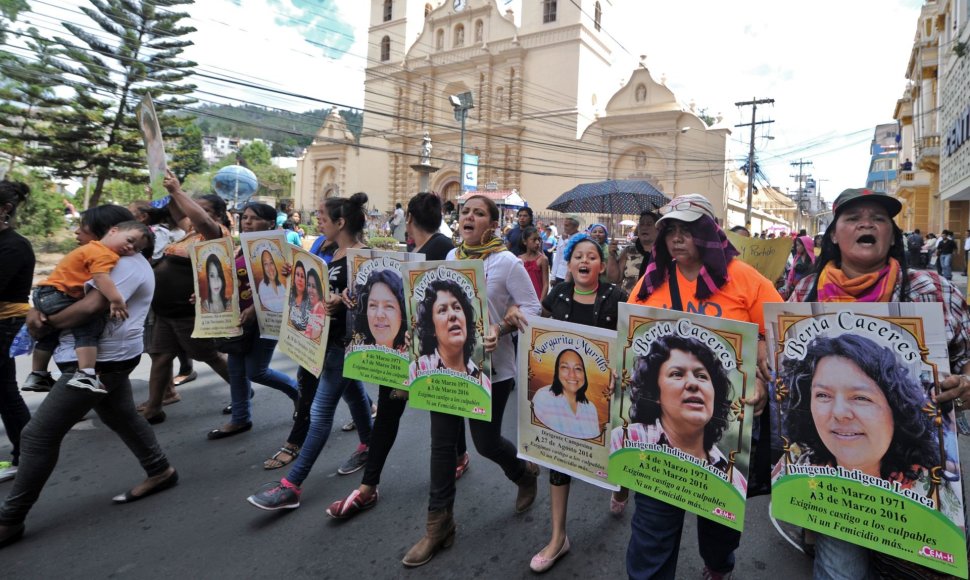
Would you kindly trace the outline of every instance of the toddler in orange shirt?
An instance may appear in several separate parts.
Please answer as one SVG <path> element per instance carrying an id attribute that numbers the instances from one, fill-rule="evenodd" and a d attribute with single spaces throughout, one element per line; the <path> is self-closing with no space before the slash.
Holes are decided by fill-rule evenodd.
<path id="1" fill-rule="evenodd" d="M 92 279 L 96 288 L 106 297 L 110 304 L 109 317 L 125 320 L 128 315 L 125 300 L 109 275 L 121 256 L 129 256 L 142 252 L 153 240 L 153 235 L 148 227 L 138 221 L 126 221 L 114 226 L 98 241 L 92 241 L 73 250 L 61 260 L 47 279 L 39 283 L 33 294 L 33 306 L 45 315 L 56 314 L 84 297 L 86 283 Z M 98 340 L 106 324 L 106 316 L 98 316 L 89 321 L 70 329 L 75 339 L 75 351 L 77 356 L 78 370 L 68 382 L 66 386 L 102 394 L 107 392 L 97 377 L 95 371 L 98 349 Z M 58 343 L 59 333 L 55 332 L 42 337 L 36 344 L 33 357 L 33 374 L 45 372 L 52 354 Z"/>

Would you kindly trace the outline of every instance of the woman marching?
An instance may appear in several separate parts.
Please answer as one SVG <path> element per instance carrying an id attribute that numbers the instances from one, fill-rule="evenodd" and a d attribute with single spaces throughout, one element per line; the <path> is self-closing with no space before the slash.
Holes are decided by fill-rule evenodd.
<path id="1" fill-rule="evenodd" d="M 565 254 L 570 280 L 557 285 L 542 302 L 542 315 L 557 320 L 615 330 L 619 303 L 627 300 L 627 294 L 617 285 L 610 283 L 600 283 L 600 274 L 607 268 L 602 246 L 586 234 L 576 234 L 565 244 Z M 596 423 L 596 409 L 585 399 L 586 384 L 577 390 L 568 386 L 572 381 L 564 377 L 567 373 L 580 371 L 585 384 L 585 370 L 582 366 L 582 359 L 574 350 L 565 350 L 556 358 L 556 377 L 551 387 L 537 392 L 533 399 L 537 417 L 547 426 L 567 435 L 578 437 L 593 437 L 602 432 L 603 426 Z M 530 567 L 533 572 L 544 572 L 550 569 L 571 548 L 566 532 L 566 519 L 571 476 L 550 469 L 552 537 L 546 546 L 531 559 Z M 590 411 L 594 425 L 584 433 L 555 429 L 555 424 L 548 419 L 543 419 L 543 407 L 551 405 L 546 401 L 563 401 L 549 415 L 553 417 L 562 415 L 564 411 L 570 416 L 569 424 L 574 426 Z M 627 502 L 628 490 L 623 489 L 611 497 L 611 513 L 620 516 Z M 522 322 L 513 309 L 505 320 L 518 326 Z"/>
<path id="2" fill-rule="evenodd" d="M 240 247 L 235 254 L 235 270 L 239 289 L 240 323 L 245 337 L 238 351 L 228 353 L 228 370 L 231 401 L 230 408 L 231 420 L 227 423 L 207 434 L 209 440 L 221 439 L 250 430 L 252 425 L 251 382 L 265 385 L 282 392 L 296 404 L 298 400 L 299 392 L 295 380 L 269 367 L 277 341 L 260 337 L 245 258 Z M 243 233 L 264 231 L 275 228 L 275 211 L 271 206 L 260 203 L 250 203 L 244 207 L 241 217 L 241 229 Z M 264 261 L 264 281 L 267 273 Z M 272 271 L 275 277 L 275 265 Z"/>
<path id="3" fill-rule="evenodd" d="M 906 262 L 906 248 L 901 230 L 893 219 L 901 210 L 901 202 L 886 194 L 866 189 L 846 189 L 833 202 L 833 220 L 823 236 L 821 251 L 815 263 L 815 271 L 795 286 L 789 302 L 942 302 L 951 375 L 940 383 L 943 393 L 937 397 L 937 404 L 953 403 L 959 411 L 970 401 L 970 316 L 961 294 L 944 278 L 932 271 L 910 269 Z M 925 568 L 828 536 L 816 534 L 814 578 L 822 580 L 849 578 L 867 578 L 871 575 L 897 579 L 936 578 L 937 574 Z"/>
<path id="4" fill-rule="evenodd" d="M 472 438 L 479 453 L 499 465 L 507 478 L 519 487 L 514 509 L 518 514 L 531 507 L 537 492 L 538 466 L 518 459 L 515 445 L 500 434 L 506 404 L 515 383 L 516 361 L 510 334 L 515 328 L 500 321 L 511 306 L 518 306 L 524 314 L 538 315 L 541 307 L 532 284 L 521 261 L 508 251 L 500 238 L 494 237 L 500 215 L 497 205 L 486 196 L 477 195 L 469 198 L 460 211 L 459 226 L 463 242 L 448 254 L 447 260 L 483 259 L 487 290 L 489 319 L 492 323 L 485 339 L 485 350 L 492 353 L 492 421 L 469 421 Z M 454 539 L 455 529 L 453 506 L 456 493 L 455 480 L 457 443 L 464 418 L 431 411 L 431 478 L 426 535 L 407 552 L 402 562 L 405 566 L 414 567 L 427 563 L 440 548 L 449 546 Z"/>
<path id="5" fill-rule="evenodd" d="M 342 397 L 346 400 L 357 427 L 360 444 L 355 452 L 337 471 L 342 474 L 351 473 L 361 468 L 366 461 L 371 430 L 370 407 L 361 381 L 343 378 L 344 352 L 348 341 L 346 319 L 347 311 L 340 293 L 348 288 L 347 262 L 347 249 L 365 247 L 361 239 L 366 219 L 365 212 L 367 194 L 360 192 L 348 198 L 327 198 L 318 211 L 319 226 L 323 234 L 337 242 L 337 249 L 328 269 L 330 296 L 325 306 L 327 316 L 331 317 L 324 364 L 309 412 L 310 420 L 307 434 L 301 450 L 288 474 L 280 482 L 269 484 L 247 499 L 252 505 L 265 510 L 294 509 L 300 506 L 301 486 L 327 442 L 330 433 L 337 404 Z M 300 369 L 304 377 L 311 376 L 305 369 Z"/>
<path id="6" fill-rule="evenodd" d="M 764 333 L 763 304 L 771 302 L 781 302 L 781 298 L 770 282 L 752 267 L 736 258 L 738 254 L 714 219 L 713 206 L 701 194 L 688 194 L 676 197 L 660 210 L 657 239 L 652 260 L 640 282 L 631 291 L 630 302 L 659 308 L 669 308 L 758 324 L 760 335 Z M 627 553 L 627 571 L 631 578 L 675 578 L 684 510 L 637 492 L 635 496 L 636 509 L 631 523 L 632 531 Z M 705 578 L 718 579 L 728 577 L 734 567 L 734 553 L 740 542 L 741 533 L 706 518 L 697 517 L 698 548 L 705 565 Z M 761 415 L 767 400 L 765 382 L 768 378 L 766 345 L 762 339 L 758 346 L 758 376 L 755 395 L 743 401 L 754 406 L 755 416 Z M 670 445 L 678 448 L 688 446 L 686 442 L 676 440 L 675 434 L 667 433 Z M 766 429 L 766 422 L 762 421 L 761 428 Z"/>
<path id="7" fill-rule="evenodd" d="M 406 398 L 394 396 L 394 388 L 380 385 L 377 413 L 373 426 L 369 452 L 360 486 L 342 500 L 334 501 L 327 510 L 328 515 L 336 519 L 346 519 L 376 505 L 379 498 L 378 487 L 383 467 L 397 436 L 401 418 L 406 406 Z M 401 278 L 397 275 L 390 275 L 385 271 L 378 271 L 368 279 L 366 295 L 357 296 L 356 327 L 365 329 L 363 339 L 366 344 L 380 344 L 393 349 L 404 348 L 404 298 Z M 424 254 L 428 261 L 444 260 L 454 246 L 450 238 L 438 232 L 441 222 L 441 200 L 435 193 L 419 193 L 408 202 L 406 218 L 407 236 L 415 240 L 415 253 Z M 459 479 L 468 468 L 469 457 L 465 449 L 464 422 L 461 422 L 461 431 L 458 437 L 457 462 L 454 479 Z"/>

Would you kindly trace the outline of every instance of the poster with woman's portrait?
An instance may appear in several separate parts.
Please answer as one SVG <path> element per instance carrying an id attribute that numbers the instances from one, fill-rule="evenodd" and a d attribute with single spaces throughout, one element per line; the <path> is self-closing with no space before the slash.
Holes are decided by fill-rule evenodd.
<path id="1" fill-rule="evenodd" d="M 409 399 L 411 407 L 487 421 L 491 420 L 492 406 L 491 400 L 490 359 L 484 350 L 484 336 L 489 325 L 483 262 L 479 260 L 458 260 L 404 263 L 401 268 L 404 275 L 408 325 L 411 330 L 411 362 L 409 366 Z"/>
<path id="2" fill-rule="evenodd" d="M 954 412 L 950 405 L 937 405 L 933 400 L 950 368 L 942 306 L 938 303 L 902 303 L 798 304 L 782 303 L 765 306 L 765 320 L 773 377 L 771 407 L 773 429 L 772 446 L 778 460 L 772 474 L 772 514 L 778 519 L 955 576 L 967 578 L 963 491 Z"/>
<path id="3" fill-rule="evenodd" d="M 167 169 L 167 162 L 164 147 L 164 140 L 157 115 L 150 94 L 146 93 L 136 108 L 136 116 L 145 147 L 151 185 L 154 199 L 158 199 L 167 195 L 162 185 Z"/>
<path id="4" fill-rule="evenodd" d="M 239 300 L 234 268 L 233 247 L 231 238 L 225 237 L 214 240 L 198 242 L 190 246 L 190 258 L 194 273 L 195 305 L 195 321 L 192 338 L 209 338 L 241 336 Z"/>
<path id="5" fill-rule="evenodd" d="M 407 330 L 404 282 L 401 267 L 403 263 L 424 261 L 424 254 L 395 252 L 366 249 L 349 249 L 347 253 L 353 307 L 348 313 L 351 341 L 346 350 L 344 376 L 395 388 L 407 389 L 410 357 L 405 334 Z"/>
<path id="6" fill-rule="evenodd" d="M 607 482 L 607 466 L 609 458 L 610 398 L 613 389 L 610 361 L 616 342 L 616 331 L 558 321 L 549 318 L 529 317 L 529 325 L 524 333 L 519 333 L 518 352 L 518 453 L 520 457 L 607 489 L 618 490 L 618 486 Z"/>
<path id="7" fill-rule="evenodd" d="M 289 249 L 291 253 L 289 265 L 290 274 L 287 278 L 286 288 L 278 346 L 279 350 L 317 377 L 321 372 L 326 349 L 330 318 L 326 313 L 326 302 L 329 296 L 328 271 L 327 266 L 322 259 L 308 252 L 291 245 Z"/>
<path id="8" fill-rule="evenodd" d="M 245 259 L 252 293 L 254 308 L 262 338 L 278 339 L 283 318 L 283 310 L 287 299 L 286 278 L 283 274 L 283 268 L 290 260 L 290 244 L 286 244 L 285 234 L 279 230 L 241 233 L 240 242 Z"/>
<path id="9" fill-rule="evenodd" d="M 741 401 L 756 393 L 756 364 L 758 348 L 758 328 L 755 324 L 624 303 L 619 306 L 618 338 L 612 361 L 619 374 L 612 404 L 612 425 L 608 471 L 610 481 L 738 530 L 743 530 L 752 425 L 755 419 L 753 407 Z"/>

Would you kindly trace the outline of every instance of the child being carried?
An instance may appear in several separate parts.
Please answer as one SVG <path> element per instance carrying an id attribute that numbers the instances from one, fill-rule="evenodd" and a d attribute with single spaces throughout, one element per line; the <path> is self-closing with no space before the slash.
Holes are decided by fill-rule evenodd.
<path id="1" fill-rule="evenodd" d="M 33 306 L 46 316 L 56 314 L 84 297 L 86 284 L 90 279 L 110 303 L 109 317 L 125 320 L 128 315 L 125 300 L 110 277 L 110 273 L 118 262 L 121 256 L 131 256 L 141 252 L 153 242 L 153 235 L 148 227 L 137 221 L 124 221 L 113 227 L 98 241 L 92 241 L 73 250 L 61 260 L 47 279 L 39 283 L 33 294 Z M 98 349 L 98 340 L 106 324 L 106 317 L 98 316 L 91 320 L 71 329 L 75 342 L 78 370 L 68 382 L 66 386 L 102 394 L 107 392 L 97 377 L 95 371 Z M 54 332 L 38 340 L 33 357 L 34 371 L 46 370 L 52 353 L 58 344 L 59 332 Z"/>

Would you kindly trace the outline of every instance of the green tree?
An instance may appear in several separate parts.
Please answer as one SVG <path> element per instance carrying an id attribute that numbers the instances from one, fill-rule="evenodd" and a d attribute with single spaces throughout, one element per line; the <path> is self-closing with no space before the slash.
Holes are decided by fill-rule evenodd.
<path id="1" fill-rule="evenodd" d="M 250 169 L 261 166 L 267 166 L 271 164 L 271 151 L 263 141 L 255 141 L 240 148 L 239 153 L 239 157 L 243 160 L 243 164 Z"/>
<path id="2" fill-rule="evenodd" d="M 57 96 L 55 89 L 64 83 L 59 70 L 56 66 L 56 47 L 54 43 L 39 36 L 36 29 L 30 28 L 25 35 L 33 39 L 27 42 L 36 59 L 26 59 L 8 55 L 0 56 L 0 71 L 5 78 L 0 84 L 0 127 L 6 130 L 0 131 L 0 150 L 10 156 L 10 169 L 27 154 L 27 142 L 41 138 L 44 127 L 49 125 L 54 114 L 67 104 L 66 100 Z"/>
<path id="3" fill-rule="evenodd" d="M 202 141 L 203 133 L 197 124 L 191 123 L 185 127 L 178 139 L 175 148 L 172 153 L 171 169 L 182 182 L 188 174 L 202 172 L 207 168 L 202 149 Z"/>
<path id="4" fill-rule="evenodd" d="M 16 214 L 18 231 L 26 236 L 47 236 L 65 227 L 64 214 L 64 202 L 65 196 L 59 193 L 55 184 L 40 172 L 35 170 L 27 171 L 18 169 L 9 173 L 8 178 L 26 183 L 30 188 L 30 193 L 25 203 L 19 207 Z"/>
<path id="5" fill-rule="evenodd" d="M 29 10 L 29 6 L 25 0 L 0 0 L 0 43 L 4 42 L 8 27 L 8 23 L 16 21 L 18 14 L 23 11 Z"/>
<path id="6" fill-rule="evenodd" d="M 152 95 L 164 135 L 170 137 L 178 134 L 182 126 L 192 121 L 165 113 L 192 104 L 196 100 L 184 97 L 196 88 L 186 82 L 196 63 L 179 58 L 183 49 L 193 43 L 184 37 L 196 29 L 178 23 L 189 14 L 171 8 L 191 4 L 194 0 L 90 0 L 91 6 L 80 7 L 82 11 L 98 25 L 102 32 L 94 34 L 83 26 L 70 22 L 62 23 L 73 38 L 55 38 L 63 46 L 60 66 L 73 82 L 76 98 L 100 102 L 99 115 L 86 116 L 83 108 L 72 102 L 72 111 L 63 124 L 52 125 L 48 136 L 52 150 L 43 161 L 59 176 L 94 176 L 95 183 L 89 204 L 98 204 L 108 179 L 119 179 L 133 183 L 145 183 L 147 179 L 145 155 L 134 112 L 139 101 L 147 92 Z M 100 140 L 71 147 L 64 151 L 59 150 L 79 128 L 69 122 L 77 123 L 86 134 L 94 125 L 100 133 Z M 110 41 L 104 38 L 104 32 L 111 36 Z"/>

